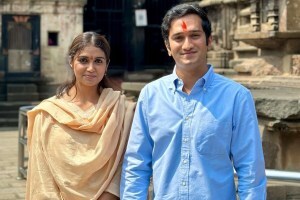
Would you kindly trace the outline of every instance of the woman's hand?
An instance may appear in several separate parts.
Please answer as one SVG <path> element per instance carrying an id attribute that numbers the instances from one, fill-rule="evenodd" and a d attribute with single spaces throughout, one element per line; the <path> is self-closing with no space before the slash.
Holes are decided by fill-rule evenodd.
<path id="1" fill-rule="evenodd" d="M 119 197 L 116 196 L 108 192 L 104 192 L 98 199 L 99 200 L 119 200 Z"/>

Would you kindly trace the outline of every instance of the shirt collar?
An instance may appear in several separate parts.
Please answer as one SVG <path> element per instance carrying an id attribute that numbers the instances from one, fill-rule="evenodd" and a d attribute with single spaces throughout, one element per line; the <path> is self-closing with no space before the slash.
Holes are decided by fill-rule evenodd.
<path id="1" fill-rule="evenodd" d="M 197 86 L 203 88 L 204 90 L 208 90 L 207 89 L 212 82 L 213 80 L 214 75 L 213 66 L 210 64 L 208 64 L 208 70 L 204 75 L 204 76 L 199 79 L 195 84 L 196 88 Z M 175 64 L 172 75 L 171 73 L 170 75 L 169 84 L 169 89 L 173 90 L 175 92 L 177 88 L 181 86 L 182 80 L 177 76 L 176 71 L 176 66 Z"/>

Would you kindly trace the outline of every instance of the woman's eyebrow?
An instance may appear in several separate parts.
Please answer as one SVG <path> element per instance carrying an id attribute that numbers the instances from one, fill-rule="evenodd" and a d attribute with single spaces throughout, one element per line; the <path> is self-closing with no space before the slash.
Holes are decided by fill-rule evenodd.
<path id="1" fill-rule="evenodd" d="M 106 60 L 106 58 L 101 56 L 100 57 L 96 57 L 96 59 L 102 59 Z"/>
<path id="2" fill-rule="evenodd" d="M 77 57 L 84 58 L 89 58 L 89 56 L 85 55 L 80 55 Z M 105 57 L 99 56 L 94 58 L 98 59 L 107 59 Z"/>

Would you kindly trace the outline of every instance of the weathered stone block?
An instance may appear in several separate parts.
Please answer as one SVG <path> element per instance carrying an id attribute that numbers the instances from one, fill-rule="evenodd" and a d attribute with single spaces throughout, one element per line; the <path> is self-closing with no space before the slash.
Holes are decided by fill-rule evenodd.
<path id="1" fill-rule="evenodd" d="M 267 189 L 267 199 L 270 200 L 286 200 L 286 190 L 285 186 L 279 185 L 269 185 Z"/>

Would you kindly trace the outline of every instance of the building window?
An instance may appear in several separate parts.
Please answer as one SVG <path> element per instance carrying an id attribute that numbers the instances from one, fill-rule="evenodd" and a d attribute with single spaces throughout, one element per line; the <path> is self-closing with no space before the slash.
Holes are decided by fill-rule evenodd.
<path id="1" fill-rule="evenodd" d="M 58 32 L 48 32 L 48 46 L 58 46 Z"/>

